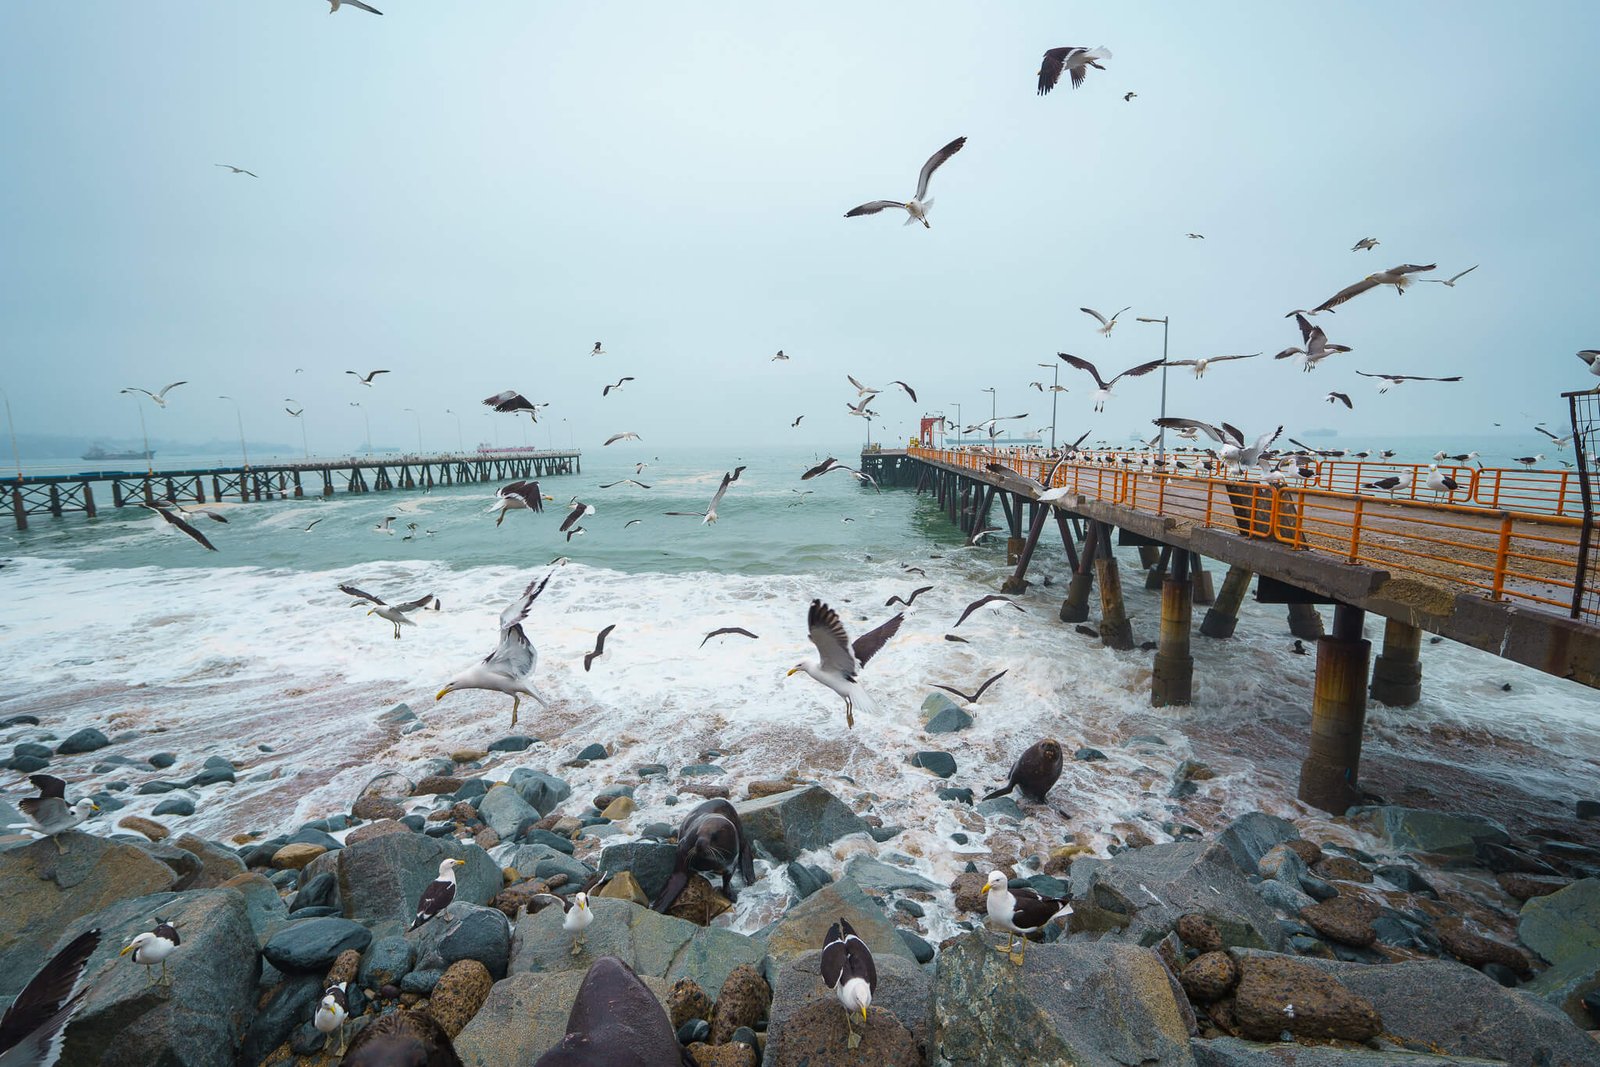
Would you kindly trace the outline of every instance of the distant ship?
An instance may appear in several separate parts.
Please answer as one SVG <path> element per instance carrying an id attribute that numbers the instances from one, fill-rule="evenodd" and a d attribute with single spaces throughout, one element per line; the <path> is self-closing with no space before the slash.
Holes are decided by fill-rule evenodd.
<path id="1" fill-rule="evenodd" d="M 548 450 L 533 445 L 517 446 L 494 446 L 487 443 L 480 443 L 477 449 L 479 453 L 535 453 Z"/>
<path id="2" fill-rule="evenodd" d="M 108 451 L 101 446 L 97 444 L 92 446 L 82 455 L 81 459 L 94 461 L 111 460 L 153 460 L 154 450 L 144 451 Z"/>

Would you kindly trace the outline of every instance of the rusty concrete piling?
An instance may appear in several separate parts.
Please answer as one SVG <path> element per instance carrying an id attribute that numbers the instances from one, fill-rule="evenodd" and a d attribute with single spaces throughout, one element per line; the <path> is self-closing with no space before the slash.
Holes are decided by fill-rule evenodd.
<path id="1" fill-rule="evenodd" d="M 1362 800 L 1357 781 L 1366 707 L 1367 683 L 1371 644 L 1362 637 L 1365 611 L 1342 604 L 1336 607 L 1333 633 L 1318 639 L 1309 757 L 1302 763 L 1298 799 L 1337 816 Z"/>
<path id="2" fill-rule="evenodd" d="M 1419 657 L 1422 634 L 1421 628 L 1393 619 L 1386 619 L 1382 650 L 1373 665 L 1370 695 L 1373 700 L 1391 707 L 1410 707 L 1420 700 L 1422 675 Z"/>
<path id="3" fill-rule="evenodd" d="M 1232 636 L 1237 625 L 1237 616 L 1252 577 L 1249 569 L 1235 565 L 1230 567 L 1224 579 L 1220 593 L 1202 621 L 1200 632 L 1203 636 L 1214 638 L 1227 638 Z"/>

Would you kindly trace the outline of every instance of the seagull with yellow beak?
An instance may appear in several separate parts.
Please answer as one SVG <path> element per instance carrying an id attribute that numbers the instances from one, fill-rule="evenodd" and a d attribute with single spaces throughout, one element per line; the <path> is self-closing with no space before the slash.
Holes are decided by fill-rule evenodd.
<path id="1" fill-rule="evenodd" d="M 532 687 L 529 681 L 537 665 L 537 653 L 520 625 L 526 617 L 533 601 L 542 593 L 550 578 L 548 573 L 542 581 L 536 579 L 530 583 L 519 597 L 504 609 L 499 620 L 500 639 L 496 649 L 479 663 L 458 674 L 437 693 L 436 702 L 452 692 L 464 689 L 480 689 L 501 692 L 513 697 L 511 726 L 516 726 L 521 695 L 530 696 L 543 707 L 548 707 L 548 701 Z"/>
<path id="2" fill-rule="evenodd" d="M 1008 939 L 1005 950 L 1014 964 L 1023 964 L 1023 951 L 1029 934 L 1041 930 L 1055 917 L 1072 914 L 1071 902 L 1064 898 L 1046 897 L 1029 888 L 1009 889 L 1007 877 L 1000 871 L 992 871 L 982 889 L 986 897 L 986 907 L 989 923 L 1007 931 Z M 1020 934 L 1021 942 L 1013 951 L 1013 943 Z"/>

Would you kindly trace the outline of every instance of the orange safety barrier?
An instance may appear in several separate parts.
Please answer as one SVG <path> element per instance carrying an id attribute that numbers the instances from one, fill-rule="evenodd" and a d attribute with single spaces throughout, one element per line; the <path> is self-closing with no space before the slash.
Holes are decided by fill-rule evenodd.
<path id="1" fill-rule="evenodd" d="M 1273 487 L 1258 480 L 1214 476 L 1191 470 L 1157 471 L 1148 453 L 1096 453 L 1093 459 L 1060 463 L 1022 450 L 968 451 L 912 447 L 909 455 L 986 475 L 994 462 L 1042 484 L 1055 467 L 1050 488 L 1066 487 L 1072 495 L 1279 543 L 1296 550 L 1328 553 L 1350 563 L 1421 576 L 1438 583 L 1480 590 L 1493 600 L 1510 600 L 1568 611 L 1574 602 L 1580 518 L 1569 513 L 1581 505 L 1577 483 L 1569 481 L 1570 472 L 1456 468 L 1460 488 L 1435 502 L 1426 488 L 1388 495 L 1359 492 L 1359 485 L 1402 472 L 1426 480 L 1427 466 L 1320 459 L 1308 484 Z M 1600 622 L 1600 612 L 1585 609 L 1583 617 Z M 1173 456 L 1193 465 L 1194 453 Z"/>

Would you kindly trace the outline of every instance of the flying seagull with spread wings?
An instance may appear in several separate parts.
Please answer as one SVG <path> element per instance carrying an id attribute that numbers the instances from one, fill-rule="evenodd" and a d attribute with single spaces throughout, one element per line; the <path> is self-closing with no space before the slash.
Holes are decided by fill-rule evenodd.
<path id="1" fill-rule="evenodd" d="M 357 377 L 361 385 L 371 387 L 376 376 L 391 372 L 387 370 L 380 369 L 371 371 L 364 375 L 352 370 L 348 370 L 344 373 Z M 354 0 L 345 0 L 345 2 L 354 2 Z"/>
<path id="2" fill-rule="evenodd" d="M 340 590 L 360 601 L 367 601 L 375 605 L 366 613 L 370 616 L 375 613 L 393 625 L 395 639 L 401 639 L 401 625 L 416 625 L 408 616 L 410 612 L 436 607 L 438 602 L 431 593 L 406 603 L 390 605 L 383 600 L 348 583 L 344 583 L 339 586 Z"/>
<path id="3" fill-rule="evenodd" d="M 640 438 L 638 434 L 634 432 L 622 432 L 610 436 L 603 444 L 603 446 L 608 446 L 619 441 L 630 440 L 639 440 Z"/>
<path id="4" fill-rule="evenodd" d="M 258 178 L 259 176 L 250 170 L 229 164 L 216 163 L 214 166 L 230 170 L 234 174 L 242 174 L 247 175 L 253 178 Z"/>
<path id="5" fill-rule="evenodd" d="M 759 639 L 758 635 L 742 627 L 729 626 L 717 628 L 705 634 L 700 647 L 704 646 L 711 638 L 726 635 L 738 635 L 753 639 Z"/>
<path id="6" fill-rule="evenodd" d="M 1447 279 L 1438 279 L 1434 278 L 1424 279 L 1420 279 L 1423 281 L 1445 285 L 1452 288 L 1458 280 L 1478 268 L 1477 264 L 1468 268 Z"/>
<path id="7" fill-rule="evenodd" d="M 1093 317 L 1101 324 L 1097 331 L 1104 336 L 1109 337 L 1120 314 L 1131 309 L 1131 305 L 1122 309 L 1114 314 L 1108 319 L 1096 310 L 1088 307 L 1080 307 L 1080 311 Z"/>
<path id="8" fill-rule="evenodd" d="M 701 517 L 703 525 L 715 524 L 718 520 L 717 509 L 729 487 L 737 478 L 743 467 L 739 467 L 734 472 L 725 472 L 719 486 L 706 511 L 689 513 L 681 512 L 671 512 L 663 513 L 669 516 L 692 517 Z"/>
<path id="9" fill-rule="evenodd" d="M 1350 250 L 1352 252 L 1360 250 L 1371 250 L 1380 243 L 1378 239 L 1374 237 L 1367 237 L 1358 241 Z"/>
<path id="10" fill-rule="evenodd" d="M 1240 354 L 1171 361 L 1167 361 L 1170 367 L 1192 367 L 1195 379 L 1203 378 L 1209 366 L 1216 363 L 1254 358 L 1263 354 L 1259 352 L 1251 354 Z"/>
<path id="11" fill-rule="evenodd" d="M 330 6 L 330 14 L 337 12 L 342 6 L 346 5 L 360 9 L 376 15 L 382 15 L 383 13 L 377 9 L 359 0 L 329 0 Z"/>
<path id="12" fill-rule="evenodd" d="M 602 397 L 608 396 L 611 391 L 619 390 L 624 383 L 635 380 L 633 376 L 623 376 L 616 383 L 607 385 L 603 388 Z"/>
<path id="13" fill-rule="evenodd" d="M 167 385 L 155 394 L 143 388 L 131 387 L 120 390 L 123 394 L 141 393 L 149 397 L 159 407 L 165 408 L 166 404 L 166 394 L 172 389 L 180 385 L 187 384 L 187 381 L 179 381 Z"/>
<path id="14" fill-rule="evenodd" d="M 197 529 L 189 523 L 174 509 L 154 504 L 141 503 L 139 506 L 156 512 L 168 523 L 174 526 L 208 550 L 217 551 L 216 547 Z"/>
<path id="15" fill-rule="evenodd" d="M 836 612 L 818 598 L 810 603 L 807 619 L 809 638 L 818 650 L 819 659 L 802 661 L 787 672 L 788 676 L 803 672 L 844 698 L 848 728 L 853 728 L 853 708 L 858 703 L 871 711 L 871 702 L 857 680 L 859 672 L 897 631 L 904 620 L 904 612 L 900 613 L 864 635 L 852 644 Z"/>
<path id="16" fill-rule="evenodd" d="M 1103 411 L 1105 401 L 1110 397 L 1112 388 L 1116 382 L 1125 377 L 1137 377 L 1150 372 L 1161 366 L 1164 361 L 1159 359 L 1134 366 L 1116 375 L 1108 382 L 1103 379 L 1093 363 L 1081 358 L 1067 353 L 1058 353 L 1058 357 L 1072 366 L 1089 373 L 1095 380 L 1098 388 L 1094 396 L 1094 411 L 1099 412 Z"/>
<path id="17" fill-rule="evenodd" d="M 544 502 L 551 498 L 541 495 L 538 481 L 515 481 L 499 488 L 496 492 L 496 501 L 486 510 L 497 513 L 496 526 L 501 525 L 507 512 L 517 510 L 528 510 L 532 512 L 542 512 Z"/>
<path id="18" fill-rule="evenodd" d="M 1356 296 L 1383 285 L 1393 285 L 1401 296 L 1412 282 L 1411 274 L 1435 270 L 1436 264 L 1419 265 L 1411 264 L 1401 264 L 1384 271 L 1372 273 L 1362 280 L 1343 289 L 1317 307 L 1316 311 L 1331 310 L 1345 303 Z"/>
<path id="19" fill-rule="evenodd" d="M 1349 409 L 1353 409 L 1353 405 L 1350 398 L 1347 394 L 1335 391 L 1330 391 L 1325 398 L 1328 403 L 1332 404 L 1343 403 Z"/>
<path id="20" fill-rule="evenodd" d="M 482 403 L 497 412 L 506 413 L 515 413 L 521 411 L 528 411 L 536 423 L 537 421 L 537 408 L 545 405 L 536 405 L 515 390 L 508 389 L 484 399 Z"/>
<path id="21" fill-rule="evenodd" d="M 980 686 L 974 693 L 968 694 L 950 686 L 935 684 L 933 687 L 955 695 L 968 704 L 974 704 L 978 703 L 985 691 L 1008 673 L 1009 667 L 986 680 Z"/>
<path id="22" fill-rule="evenodd" d="M 1026 610 L 1014 602 L 1011 598 L 1000 594 L 989 594 L 967 605 L 952 628 L 957 628 L 977 609 L 991 603 L 1002 602 L 1010 605 L 1020 611 Z"/>
<path id="23" fill-rule="evenodd" d="M 1100 70 L 1106 70 L 1098 61 L 1112 58 L 1112 53 L 1103 46 L 1092 49 L 1080 46 L 1064 46 L 1047 50 L 1043 55 L 1038 73 L 1037 95 L 1046 95 L 1055 88 L 1063 72 L 1069 72 L 1072 88 L 1076 89 L 1083 83 L 1089 67 Z"/>
<path id="24" fill-rule="evenodd" d="M 530 696 L 542 706 L 548 707 L 548 702 L 531 686 L 530 679 L 537 665 L 537 653 L 521 626 L 534 600 L 542 593 L 550 578 L 548 573 L 543 580 L 532 580 L 520 596 L 504 609 L 499 618 L 499 641 L 496 649 L 483 660 L 457 675 L 437 693 L 436 702 L 451 692 L 466 689 L 480 689 L 500 692 L 513 696 L 512 727 L 516 725 L 521 695 Z"/>
<path id="25" fill-rule="evenodd" d="M 1279 360 L 1298 355 L 1302 357 L 1302 365 L 1305 372 L 1311 372 L 1321 360 L 1331 355 L 1351 351 L 1349 346 L 1329 343 L 1325 331 L 1319 326 L 1313 326 L 1303 314 L 1295 313 L 1295 319 L 1302 335 L 1304 347 L 1293 346 L 1276 353 L 1274 358 Z"/>
<path id="26" fill-rule="evenodd" d="M 878 200 L 859 205 L 846 213 L 845 217 L 875 214 L 886 209 L 898 208 L 908 212 L 907 225 L 919 220 L 926 228 L 930 226 L 926 216 L 934 201 L 926 196 L 931 176 L 940 166 L 963 147 L 967 138 L 963 136 L 955 139 L 930 156 L 921 169 L 916 194 L 910 201 Z"/>
<path id="27" fill-rule="evenodd" d="M 1462 381 L 1462 376 L 1436 377 L 1381 374 L 1356 371 L 1357 375 L 1380 380 L 1378 390 L 1380 394 L 1387 393 L 1390 389 L 1400 385 L 1407 381 L 1457 382 Z"/>
<path id="28" fill-rule="evenodd" d="M 1221 455 L 1223 460 L 1243 470 L 1254 466 L 1282 432 L 1282 426 L 1261 435 L 1248 446 L 1242 431 L 1226 422 L 1219 428 L 1197 420 L 1174 417 L 1153 419 L 1154 424 L 1162 427 L 1183 430 L 1187 429 L 1198 430 L 1222 444 Z"/>

